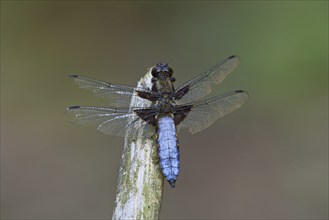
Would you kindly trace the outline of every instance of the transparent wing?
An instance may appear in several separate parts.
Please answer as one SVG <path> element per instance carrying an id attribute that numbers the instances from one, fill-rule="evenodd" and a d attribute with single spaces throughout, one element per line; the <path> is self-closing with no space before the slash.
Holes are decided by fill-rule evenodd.
<path id="1" fill-rule="evenodd" d="M 175 93 L 179 93 L 181 91 L 188 91 L 183 97 L 175 101 L 179 104 L 182 104 L 198 100 L 205 96 L 211 92 L 211 84 L 220 84 L 239 64 L 240 60 L 238 56 L 230 56 L 223 61 L 215 65 L 211 69 L 204 73 L 190 80 L 178 87 L 175 91 Z"/>
<path id="2" fill-rule="evenodd" d="M 69 77 L 74 79 L 74 82 L 78 84 L 80 88 L 84 88 L 93 90 L 94 93 L 98 96 L 106 97 L 109 98 L 112 106 L 120 107 L 129 106 L 132 96 L 137 94 L 135 92 L 136 88 L 131 86 L 125 85 L 112 84 L 104 81 L 97 80 L 90 78 L 78 75 L 69 75 Z M 142 87 L 141 89 L 137 89 L 143 91 Z"/>
<path id="3" fill-rule="evenodd" d="M 193 106 L 191 110 L 187 115 L 185 119 L 177 126 L 178 130 L 181 129 L 188 129 L 190 133 L 194 134 L 203 130 L 208 127 L 212 124 L 217 120 L 236 110 L 242 106 L 246 102 L 248 98 L 248 93 L 239 89 L 238 91 L 234 91 L 218 96 L 209 99 L 196 102 L 187 104 Z"/>
<path id="4" fill-rule="evenodd" d="M 96 126 L 98 131 L 104 134 L 109 135 L 125 137 L 129 131 L 129 135 L 137 137 L 141 136 L 146 137 L 150 137 L 154 132 L 154 127 L 143 120 L 136 114 L 128 108 L 114 108 L 96 107 L 74 106 L 66 108 L 68 113 L 74 116 L 73 123 L 79 125 L 87 125 Z M 156 114 L 155 110 L 151 108 L 135 108 L 139 110 L 144 109 L 151 116 Z"/>

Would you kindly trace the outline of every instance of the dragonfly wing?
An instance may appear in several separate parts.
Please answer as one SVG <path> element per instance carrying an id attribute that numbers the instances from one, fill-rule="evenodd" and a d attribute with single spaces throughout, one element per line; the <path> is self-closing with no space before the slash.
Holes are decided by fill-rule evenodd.
<path id="1" fill-rule="evenodd" d="M 87 125 L 96 126 L 98 131 L 104 134 L 109 135 L 124 137 L 127 135 L 127 131 L 131 135 L 137 137 L 141 136 L 146 137 L 151 136 L 154 132 L 153 126 L 149 124 L 145 121 L 140 118 L 132 109 L 126 108 L 108 108 L 98 107 L 76 106 L 72 106 L 67 108 L 68 113 L 74 116 L 72 123 L 79 125 Z M 149 110 L 151 115 L 154 112 L 153 109 L 145 108 L 146 111 Z M 142 108 L 135 108 L 140 110 L 144 108 Z"/>
<path id="2" fill-rule="evenodd" d="M 113 84 L 103 81 L 97 80 L 79 75 L 69 75 L 70 78 L 74 79 L 74 82 L 78 84 L 80 88 L 84 88 L 93 90 L 94 93 L 98 96 L 109 98 L 111 102 L 110 104 L 114 106 L 121 107 L 130 105 L 131 99 L 135 94 L 136 96 L 136 88 L 131 86 L 123 85 Z M 145 91 L 141 87 L 141 89 L 138 88 L 138 90 Z"/>
<path id="3" fill-rule="evenodd" d="M 187 103 L 198 100 L 202 98 L 211 92 L 211 84 L 219 84 L 237 67 L 240 62 L 239 56 L 230 56 L 223 61 L 217 64 L 210 69 L 206 72 L 190 80 L 178 87 L 175 91 L 176 96 L 177 100 L 175 101 L 179 104 Z"/>
<path id="4" fill-rule="evenodd" d="M 178 130 L 183 129 L 188 129 L 190 133 L 194 134 L 203 130 L 208 127 L 212 124 L 217 120 L 225 116 L 241 107 L 248 99 L 248 93 L 239 89 L 238 91 L 234 91 L 218 96 L 209 99 L 196 102 L 192 103 L 188 103 L 189 106 L 193 106 L 190 111 L 187 115 L 185 119 L 177 126 Z"/>

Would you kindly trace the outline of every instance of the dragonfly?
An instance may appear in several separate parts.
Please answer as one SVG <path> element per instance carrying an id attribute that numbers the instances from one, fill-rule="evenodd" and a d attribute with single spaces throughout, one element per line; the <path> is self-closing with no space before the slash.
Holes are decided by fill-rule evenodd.
<path id="1" fill-rule="evenodd" d="M 217 120 L 240 108 L 248 100 L 248 93 L 243 90 L 238 90 L 232 91 L 206 99 L 202 99 L 211 92 L 211 86 L 220 84 L 240 63 L 240 57 L 233 55 L 218 63 L 207 71 L 197 76 L 177 87 L 174 87 L 175 77 L 173 77 L 174 70 L 166 63 L 159 63 L 149 69 L 151 76 L 151 85 L 149 89 L 141 86 L 134 86 L 114 84 L 74 74 L 68 76 L 78 84 L 80 88 L 91 89 L 96 95 L 105 97 L 110 100 L 110 107 L 80 106 L 71 106 L 67 108 L 67 112 L 73 115 L 73 123 L 80 125 L 89 125 L 96 126 L 98 131 L 104 134 L 125 137 L 128 130 L 130 131 L 132 136 L 143 137 L 156 136 L 157 149 L 161 171 L 172 188 L 174 187 L 179 174 L 180 164 L 180 154 L 178 144 L 177 132 L 181 130 L 187 130 L 192 134 L 202 131 L 211 125 Z M 151 104 L 148 106 L 130 106 L 134 98 L 146 100 Z M 132 131 L 131 127 L 137 128 Z"/>

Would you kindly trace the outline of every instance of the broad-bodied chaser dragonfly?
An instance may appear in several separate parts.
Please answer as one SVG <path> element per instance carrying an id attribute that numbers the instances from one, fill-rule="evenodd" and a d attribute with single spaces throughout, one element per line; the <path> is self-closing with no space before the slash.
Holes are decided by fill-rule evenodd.
<path id="1" fill-rule="evenodd" d="M 242 90 L 233 91 L 204 100 L 199 100 L 211 92 L 211 85 L 220 83 L 236 68 L 239 63 L 239 56 L 231 56 L 214 66 L 206 72 L 190 80 L 176 88 L 174 88 L 173 84 L 175 80 L 173 76 L 173 69 L 166 63 L 160 63 L 150 69 L 152 77 L 151 83 L 152 87 L 148 89 L 124 85 L 119 85 L 93 79 L 77 75 L 68 75 L 82 88 L 92 89 L 95 94 L 109 98 L 113 107 L 95 107 L 73 106 L 67 108 L 67 111 L 75 116 L 74 120 L 77 124 L 88 125 L 96 125 L 98 131 L 105 134 L 119 136 L 125 136 L 125 131 L 137 123 L 144 125 L 141 132 L 135 132 L 136 135 L 141 134 L 147 136 L 151 134 L 150 129 L 156 134 L 160 167 L 164 176 L 169 183 L 171 187 L 174 187 L 178 176 L 180 167 L 179 156 L 178 142 L 176 134 L 179 129 L 186 129 L 193 134 L 203 130 L 219 119 L 241 107 L 248 100 L 248 93 Z M 133 97 L 137 97 L 148 100 L 152 103 L 150 107 L 129 106 Z"/>

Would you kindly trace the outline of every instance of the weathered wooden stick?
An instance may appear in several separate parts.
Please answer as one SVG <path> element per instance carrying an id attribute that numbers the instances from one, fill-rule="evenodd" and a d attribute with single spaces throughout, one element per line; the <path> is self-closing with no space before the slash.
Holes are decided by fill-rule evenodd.
<path id="1" fill-rule="evenodd" d="M 158 158 L 156 142 L 153 138 L 135 137 L 129 136 L 129 129 L 127 131 L 119 174 L 116 199 L 112 219 L 119 219 L 123 220 L 134 219 L 158 219 L 161 205 L 163 186 L 163 176 L 156 160 Z M 138 83 L 138 87 L 151 89 L 152 84 L 151 82 L 152 76 L 149 70 L 144 77 L 142 77 Z M 140 98 L 136 96 L 132 98 L 130 106 L 147 107 L 151 105 L 151 102 L 145 99 Z M 138 128 L 131 127 L 130 129 L 136 129 Z"/>

